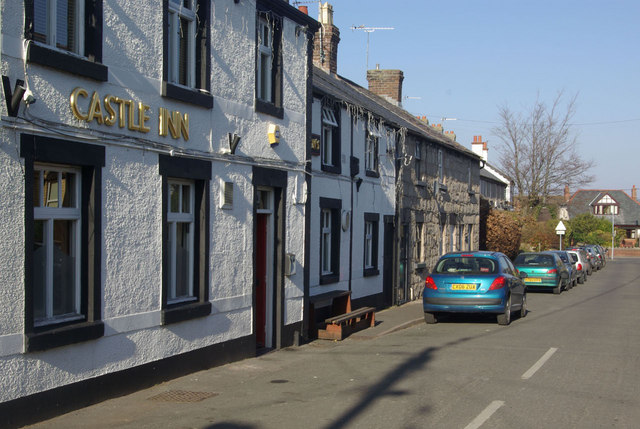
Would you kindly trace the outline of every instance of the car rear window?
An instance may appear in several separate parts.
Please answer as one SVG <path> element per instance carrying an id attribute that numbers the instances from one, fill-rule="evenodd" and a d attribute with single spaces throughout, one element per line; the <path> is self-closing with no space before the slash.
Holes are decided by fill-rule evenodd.
<path id="1" fill-rule="evenodd" d="M 515 261 L 515 265 L 522 265 L 545 266 L 553 266 L 554 264 L 553 258 L 551 255 L 535 254 L 521 254 L 516 257 Z"/>
<path id="2" fill-rule="evenodd" d="M 448 257 L 440 260 L 436 266 L 435 273 L 458 273 L 481 274 L 489 274 L 498 272 L 497 262 L 493 259 L 482 257 Z"/>

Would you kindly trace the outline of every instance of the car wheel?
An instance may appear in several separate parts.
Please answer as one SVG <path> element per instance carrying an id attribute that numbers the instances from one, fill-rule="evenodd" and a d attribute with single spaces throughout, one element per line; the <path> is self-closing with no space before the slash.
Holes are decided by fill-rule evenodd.
<path id="1" fill-rule="evenodd" d="M 562 280 L 560 280 L 557 286 L 553 288 L 553 293 L 555 294 L 559 294 L 561 293 L 563 284 L 562 285 Z"/>
<path id="2" fill-rule="evenodd" d="M 527 312 L 527 300 L 526 291 L 523 295 L 522 299 L 522 303 L 520 311 L 520 318 L 524 318 L 526 316 Z"/>
<path id="3" fill-rule="evenodd" d="M 437 319 L 435 315 L 436 314 L 424 312 L 424 319 L 426 324 L 433 324 L 437 323 Z"/>
<path id="4" fill-rule="evenodd" d="M 579 284 L 583 284 L 585 280 L 586 276 L 584 273 L 583 275 L 578 278 L 578 282 Z"/>
<path id="5" fill-rule="evenodd" d="M 507 302 L 505 306 L 504 313 L 498 315 L 497 317 L 497 321 L 499 325 L 503 325 L 505 326 L 510 324 L 511 318 L 511 296 L 509 296 L 507 300 Z"/>

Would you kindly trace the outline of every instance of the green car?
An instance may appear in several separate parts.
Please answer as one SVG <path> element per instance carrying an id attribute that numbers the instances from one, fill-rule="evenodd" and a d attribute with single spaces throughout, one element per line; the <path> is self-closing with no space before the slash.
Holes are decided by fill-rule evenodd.
<path id="1" fill-rule="evenodd" d="M 570 276 L 568 271 L 564 263 L 557 254 L 549 252 L 536 252 L 534 253 L 522 253 L 517 256 L 514 261 L 514 265 L 518 270 L 527 274 L 527 276 L 524 280 L 529 290 L 534 289 L 551 289 L 554 294 L 560 294 L 563 289 L 567 289 Z"/>

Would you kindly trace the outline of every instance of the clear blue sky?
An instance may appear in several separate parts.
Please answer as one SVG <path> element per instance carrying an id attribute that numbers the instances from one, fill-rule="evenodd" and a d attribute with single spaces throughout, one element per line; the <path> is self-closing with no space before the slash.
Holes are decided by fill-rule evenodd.
<path id="1" fill-rule="evenodd" d="M 338 51 L 338 73 L 366 88 L 367 32 L 351 30 L 351 26 L 394 27 L 394 30 L 378 30 L 369 34 L 369 68 L 399 69 L 404 72 L 403 96 L 403 107 L 413 114 L 427 117 L 431 123 L 440 123 L 442 117 L 458 119 L 444 122 L 445 129 L 456 132 L 458 142 L 470 148 L 474 135 L 482 135 L 489 147 L 489 162 L 497 163 L 498 138 L 491 132 L 498 124 L 498 107 L 506 104 L 513 110 L 527 110 L 538 97 L 549 105 L 561 90 L 568 96 L 578 94 L 572 129 L 584 158 L 595 161 L 595 180 L 588 188 L 630 190 L 633 184 L 640 188 L 640 0 L 449 0 L 433 1 L 411 0 L 331 0 L 334 10 L 334 24 L 340 29 L 341 39 Z M 317 19 L 318 3 L 306 1 L 310 15 Z"/>

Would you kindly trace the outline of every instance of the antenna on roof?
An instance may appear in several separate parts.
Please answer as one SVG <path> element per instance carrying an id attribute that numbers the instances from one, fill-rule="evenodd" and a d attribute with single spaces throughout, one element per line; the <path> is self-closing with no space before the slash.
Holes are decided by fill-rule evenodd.
<path id="1" fill-rule="evenodd" d="M 367 35 L 366 61 L 366 65 L 367 71 L 369 68 L 369 37 L 370 33 L 371 33 L 378 30 L 393 30 L 396 28 L 392 27 L 368 27 L 364 25 L 359 25 L 361 26 L 351 26 L 352 31 L 353 30 L 359 30 L 363 31 L 368 34 Z"/>

